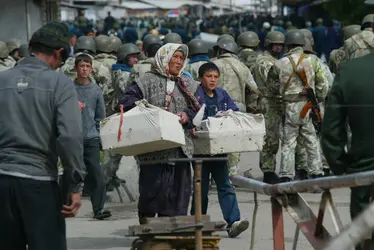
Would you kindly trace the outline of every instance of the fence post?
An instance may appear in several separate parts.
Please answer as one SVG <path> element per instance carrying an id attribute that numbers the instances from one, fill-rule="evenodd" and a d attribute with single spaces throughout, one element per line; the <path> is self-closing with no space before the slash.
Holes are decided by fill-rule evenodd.
<path id="1" fill-rule="evenodd" d="M 271 197 L 272 214 L 273 234 L 273 238 L 274 250 L 285 250 L 284 235 L 283 213 L 283 208 L 282 206 L 275 197 Z"/>

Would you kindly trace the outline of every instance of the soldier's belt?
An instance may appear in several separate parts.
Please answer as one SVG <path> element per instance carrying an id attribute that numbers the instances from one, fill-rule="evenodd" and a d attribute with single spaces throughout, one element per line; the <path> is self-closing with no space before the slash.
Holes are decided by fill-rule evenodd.
<path id="1" fill-rule="evenodd" d="M 308 101 L 307 96 L 300 94 L 291 94 L 283 96 L 283 101 L 286 102 L 293 102 Z"/>

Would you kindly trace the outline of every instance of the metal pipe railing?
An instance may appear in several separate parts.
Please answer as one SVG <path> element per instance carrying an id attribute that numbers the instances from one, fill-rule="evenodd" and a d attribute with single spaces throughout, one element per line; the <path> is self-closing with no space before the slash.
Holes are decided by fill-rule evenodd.
<path id="1" fill-rule="evenodd" d="M 314 191 L 327 190 L 337 188 L 344 188 L 349 187 L 362 186 L 374 184 L 374 171 L 367 171 L 358 173 L 339 176 L 324 177 L 320 178 L 300 181 L 295 181 L 283 183 L 272 185 L 264 183 L 263 182 L 237 175 L 231 176 L 230 178 L 233 184 L 241 188 L 247 189 L 251 191 L 259 193 L 264 195 L 273 196 L 281 194 L 289 194 L 302 193 Z"/>

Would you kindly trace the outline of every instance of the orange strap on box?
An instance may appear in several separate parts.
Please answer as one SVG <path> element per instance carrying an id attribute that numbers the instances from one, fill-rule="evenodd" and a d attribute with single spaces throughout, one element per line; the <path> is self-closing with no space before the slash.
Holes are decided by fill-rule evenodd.
<path id="1" fill-rule="evenodd" d="M 118 132 L 117 142 L 119 142 L 121 140 L 122 132 L 123 119 L 124 115 L 124 107 L 121 103 L 120 108 L 120 122 Z"/>

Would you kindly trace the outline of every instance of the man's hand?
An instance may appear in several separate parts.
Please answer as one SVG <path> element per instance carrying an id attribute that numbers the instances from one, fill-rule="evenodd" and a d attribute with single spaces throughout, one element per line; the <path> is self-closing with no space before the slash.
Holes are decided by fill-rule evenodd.
<path id="1" fill-rule="evenodd" d="M 192 128 L 194 129 L 190 129 L 190 134 L 192 137 L 196 137 L 197 136 L 196 129 L 197 128 Z"/>
<path id="2" fill-rule="evenodd" d="M 67 217 L 74 217 L 77 215 L 78 211 L 81 206 L 81 194 L 79 193 L 71 193 L 69 198 L 71 201 L 71 205 L 64 205 L 63 210 L 61 211 L 64 216 Z"/>
<path id="3" fill-rule="evenodd" d="M 186 124 L 187 122 L 188 124 L 189 118 L 186 112 L 181 112 L 176 115 L 180 116 L 180 120 L 179 120 L 182 125 Z"/>

